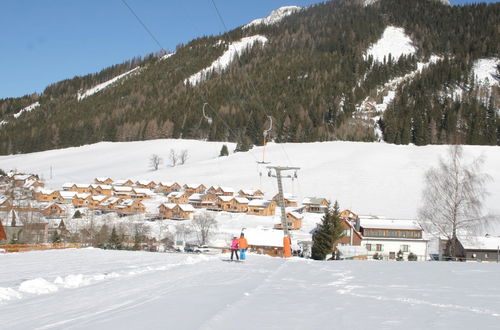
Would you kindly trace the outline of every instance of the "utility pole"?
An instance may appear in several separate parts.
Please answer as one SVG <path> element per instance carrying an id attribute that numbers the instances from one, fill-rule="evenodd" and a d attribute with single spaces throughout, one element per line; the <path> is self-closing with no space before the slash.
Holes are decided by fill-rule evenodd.
<path id="1" fill-rule="evenodd" d="M 281 211 L 281 221 L 284 233 L 284 238 L 283 242 L 284 250 L 284 257 L 287 258 L 291 256 L 291 238 L 289 232 L 286 216 L 286 212 L 285 208 L 283 191 L 282 178 L 292 178 L 296 177 L 296 171 L 300 169 L 299 167 L 294 167 L 272 166 L 267 166 L 269 173 L 269 177 L 276 177 L 277 179 L 279 196 L 279 200 L 278 200 Z M 295 171 L 294 175 L 289 175 L 283 176 L 282 173 L 284 171 Z M 272 174 L 271 170 L 274 170 L 275 174 Z"/>

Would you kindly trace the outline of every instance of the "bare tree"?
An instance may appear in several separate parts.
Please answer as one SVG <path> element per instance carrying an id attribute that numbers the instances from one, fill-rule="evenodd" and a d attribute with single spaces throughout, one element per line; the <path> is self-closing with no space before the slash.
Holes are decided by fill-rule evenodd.
<path id="1" fill-rule="evenodd" d="M 183 151 L 182 149 L 179 155 L 180 164 L 183 165 L 184 165 L 188 158 L 189 158 L 188 151 L 187 149 L 183 149 Z"/>
<path id="2" fill-rule="evenodd" d="M 193 230 L 191 227 L 191 226 L 184 224 L 179 224 L 175 226 L 176 239 L 179 240 L 187 241 L 188 237 L 190 236 L 193 231 Z"/>
<path id="3" fill-rule="evenodd" d="M 192 222 L 193 228 L 196 233 L 198 237 L 199 245 L 206 245 L 210 236 L 217 227 L 217 222 L 214 216 L 207 212 L 195 215 Z"/>
<path id="4" fill-rule="evenodd" d="M 174 149 L 170 149 L 169 158 L 171 166 L 174 167 L 177 165 L 178 160 L 178 156 L 175 151 Z"/>
<path id="5" fill-rule="evenodd" d="M 159 156 L 156 154 L 152 154 L 150 158 L 150 165 L 152 169 L 156 171 L 159 167 L 163 161 L 163 159 Z"/>
<path id="6" fill-rule="evenodd" d="M 425 186 L 422 197 L 422 204 L 418 212 L 419 220 L 428 232 L 439 237 L 446 237 L 447 241 L 446 254 L 451 257 L 459 257 L 457 234 L 469 236 L 480 227 L 485 225 L 491 217 L 483 215 L 483 199 L 488 195 L 485 185 L 490 176 L 481 172 L 481 168 L 484 161 L 483 157 L 476 158 L 469 164 L 464 161 L 462 146 L 454 145 L 449 148 L 446 160 L 441 158 L 437 168 L 430 168 L 425 174 Z"/>

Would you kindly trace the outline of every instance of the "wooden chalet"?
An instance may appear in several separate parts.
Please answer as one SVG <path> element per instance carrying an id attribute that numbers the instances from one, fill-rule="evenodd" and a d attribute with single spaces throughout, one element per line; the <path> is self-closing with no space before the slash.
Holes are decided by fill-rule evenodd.
<path id="1" fill-rule="evenodd" d="M 300 230 L 302 225 L 303 215 L 297 212 L 293 211 L 286 213 L 287 224 L 289 230 Z M 282 222 L 274 225 L 274 229 L 283 230 Z"/>
<path id="2" fill-rule="evenodd" d="M 113 196 L 120 198 L 129 199 L 131 199 L 134 194 L 135 194 L 132 187 L 128 186 L 113 186 Z"/>
<path id="3" fill-rule="evenodd" d="M 185 220 L 192 219 L 195 210 L 193 206 L 189 204 L 162 203 L 159 208 L 159 216 L 164 219 Z"/>
<path id="4" fill-rule="evenodd" d="M 233 196 L 235 193 L 234 189 L 229 187 L 218 187 L 216 190 L 216 195 L 225 196 Z"/>
<path id="5" fill-rule="evenodd" d="M 175 182 L 159 182 L 156 188 L 156 192 L 167 194 L 171 193 L 172 192 L 177 192 L 181 190 L 181 185 Z"/>
<path id="6" fill-rule="evenodd" d="M 135 185 L 135 182 L 129 179 L 125 179 L 123 180 L 117 180 L 112 184 L 115 186 L 126 186 L 131 187 Z"/>
<path id="7" fill-rule="evenodd" d="M 275 215 L 276 202 L 267 200 L 254 199 L 254 200 L 249 201 L 248 206 L 247 214 L 252 215 L 257 215 L 270 216 Z"/>
<path id="8" fill-rule="evenodd" d="M 27 180 L 23 186 L 24 188 L 29 189 L 40 189 L 44 187 L 44 183 L 40 181 L 36 180 Z"/>
<path id="9" fill-rule="evenodd" d="M 138 188 L 134 187 L 133 190 L 132 198 L 134 199 L 141 200 L 148 199 L 154 197 L 154 192 L 147 188 Z"/>
<path id="10" fill-rule="evenodd" d="M 302 204 L 306 207 L 305 210 L 306 212 L 315 213 L 324 213 L 327 208 L 329 207 L 330 203 L 327 199 L 323 198 L 311 197 L 307 197 L 303 199 Z"/>
<path id="11" fill-rule="evenodd" d="M 114 208 L 118 213 L 123 214 L 132 214 L 145 213 L 146 209 L 144 205 L 141 201 L 132 199 L 125 199 L 120 202 L 114 206 Z"/>
<path id="12" fill-rule="evenodd" d="M 189 194 L 198 193 L 205 193 L 206 187 L 205 185 L 201 184 L 184 184 L 183 186 L 183 190 L 187 193 Z"/>
<path id="13" fill-rule="evenodd" d="M 12 184 L 17 187 L 21 187 L 25 185 L 27 181 L 38 181 L 38 176 L 29 174 L 16 174 L 12 176 Z"/>
<path id="14" fill-rule="evenodd" d="M 94 183 L 98 185 L 111 185 L 113 184 L 113 180 L 111 178 L 107 177 L 99 177 L 94 179 Z"/>
<path id="15" fill-rule="evenodd" d="M 35 190 L 34 196 L 35 194 L 35 200 L 39 202 L 58 202 L 62 203 L 64 200 L 60 193 L 56 190 L 40 189 L 36 191 Z"/>
<path id="16" fill-rule="evenodd" d="M 135 186 L 139 188 L 148 189 L 154 189 L 157 187 L 157 183 L 155 181 L 149 180 L 138 180 L 137 182 L 136 180 Z"/>
<path id="17" fill-rule="evenodd" d="M 66 213 L 64 209 L 59 205 L 55 203 L 51 203 L 46 205 L 42 205 L 40 208 L 40 213 L 44 215 L 45 217 L 50 218 L 62 217 L 66 215 Z"/>
<path id="18" fill-rule="evenodd" d="M 105 199 L 99 204 L 97 208 L 103 211 L 114 211 L 116 205 L 117 205 L 120 203 L 122 199 L 117 197 L 112 196 Z"/>
<path id="19" fill-rule="evenodd" d="M 91 184 L 91 194 L 94 195 L 99 195 L 112 196 L 113 194 L 113 188 L 111 185 L 101 184 Z"/>
<path id="20" fill-rule="evenodd" d="M 289 193 L 284 193 L 283 199 L 284 201 L 285 207 L 296 207 L 298 206 L 298 202 L 296 197 Z M 279 193 L 275 194 L 272 199 L 279 205 Z"/>
<path id="21" fill-rule="evenodd" d="M 190 194 L 189 194 L 185 192 L 171 192 L 167 197 L 168 203 L 181 204 L 186 204 L 188 203 Z"/>
<path id="22" fill-rule="evenodd" d="M 217 196 L 213 194 L 193 194 L 189 196 L 188 203 L 192 205 L 195 208 L 209 208 L 213 209 L 216 204 Z"/>
<path id="23" fill-rule="evenodd" d="M 91 198 L 91 194 L 88 193 L 80 194 L 77 193 L 73 198 L 72 201 L 72 203 L 75 208 L 79 208 L 88 207 L 90 203 Z"/>
<path id="24" fill-rule="evenodd" d="M 92 195 L 90 198 L 89 203 L 89 207 L 92 209 L 98 209 L 100 204 L 106 199 L 110 196 L 100 195 Z"/>
<path id="25" fill-rule="evenodd" d="M 261 190 L 249 189 L 242 189 L 238 191 L 238 195 L 241 197 L 247 198 L 249 200 L 258 199 L 262 199 L 264 198 L 264 194 Z"/>
<path id="26" fill-rule="evenodd" d="M 60 194 L 63 200 L 62 202 L 67 204 L 71 204 L 73 200 L 73 199 L 78 193 L 75 191 L 68 191 L 62 190 L 64 191 L 59 191 Z"/>

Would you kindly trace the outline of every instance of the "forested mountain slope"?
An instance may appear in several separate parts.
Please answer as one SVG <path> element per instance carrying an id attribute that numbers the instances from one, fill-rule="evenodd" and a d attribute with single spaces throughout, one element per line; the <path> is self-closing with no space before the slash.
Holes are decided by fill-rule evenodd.
<path id="1" fill-rule="evenodd" d="M 367 6 L 364 1 L 337 0 L 286 13 L 286 17 L 268 24 L 254 24 L 235 29 L 223 35 L 202 37 L 178 46 L 174 54 L 155 54 L 106 69 L 99 73 L 70 79 L 51 85 L 40 95 L 30 95 L 20 98 L 0 100 L 0 154 L 27 152 L 79 145 L 101 141 L 125 141 L 164 138 L 187 138 L 235 141 L 244 150 L 251 144 L 262 144 L 262 132 L 267 126 L 267 116 L 273 116 L 272 139 L 278 142 L 338 140 L 373 141 L 382 138 L 391 143 L 420 145 L 433 143 L 500 144 L 500 97 L 498 61 L 500 50 L 500 4 L 479 4 L 467 6 L 450 6 L 433 0 L 379 0 Z M 396 56 L 388 53 L 379 59 L 369 52 L 391 31 L 403 36 L 395 41 L 410 43 L 407 52 Z M 202 106 L 207 102 L 206 115 L 214 119 L 212 125 L 202 117 Z M 489 81 L 478 80 L 478 72 L 486 72 Z M 490 67 L 485 71 L 479 70 L 486 61 Z M 196 83 L 188 79 L 198 73 Z M 40 103 L 20 113 L 23 108 Z"/>

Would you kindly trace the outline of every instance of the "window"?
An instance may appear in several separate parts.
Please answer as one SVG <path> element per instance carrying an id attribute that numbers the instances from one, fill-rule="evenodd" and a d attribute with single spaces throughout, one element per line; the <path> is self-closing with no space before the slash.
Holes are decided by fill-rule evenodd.
<path id="1" fill-rule="evenodd" d="M 346 237 L 350 237 L 350 229 L 346 229 L 343 231 L 343 235 Z"/>
<path id="2" fill-rule="evenodd" d="M 397 237 L 397 231 L 389 231 L 389 235 L 392 239 L 393 238 Z"/>
<path id="3" fill-rule="evenodd" d="M 366 247 L 367 251 L 372 251 L 372 245 L 370 244 L 366 244 Z"/>
<path id="4" fill-rule="evenodd" d="M 402 245 L 401 247 L 401 251 L 404 252 L 409 252 L 409 245 Z"/>
<path id="5" fill-rule="evenodd" d="M 383 245 L 381 244 L 376 244 L 376 251 L 382 251 L 383 249 Z"/>

